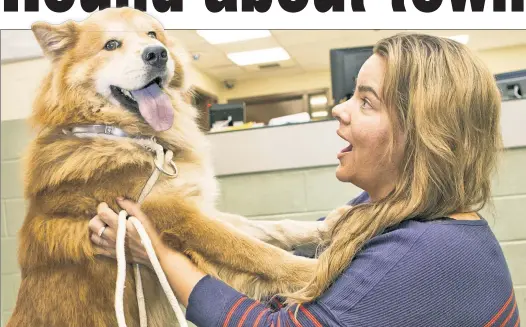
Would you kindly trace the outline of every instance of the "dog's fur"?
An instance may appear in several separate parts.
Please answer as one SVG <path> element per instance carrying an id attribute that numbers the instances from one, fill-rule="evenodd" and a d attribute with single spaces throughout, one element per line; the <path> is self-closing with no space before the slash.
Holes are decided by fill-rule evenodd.
<path id="1" fill-rule="evenodd" d="M 210 161 L 207 141 L 195 122 L 196 110 L 183 100 L 186 91 L 183 56 L 166 36 L 161 25 L 150 16 L 133 9 L 123 8 L 98 11 L 82 23 L 70 22 L 55 26 L 43 23 L 34 24 L 33 31 L 45 54 L 52 62 L 52 70 L 44 80 L 35 101 L 32 121 L 41 129 L 28 150 L 26 164 L 25 195 L 29 202 L 28 212 L 19 236 L 19 262 L 23 275 L 16 305 L 7 327 L 91 327 L 116 326 L 114 303 L 116 264 L 114 260 L 96 256 L 89 237 L 88 222 L 96 213 L 97 204 L 105 202 L 118 212 L 116 197 L 121 196 L 136 200 L 154 168 L 152 154 L 125 138 L 83 138 L 62 134 L 61 129 L 72 124 L 101 124 L 117 126 L 130 134 L 155 136 L 163 148 L 172 150 L 179 169 L 179 177 L 173 179 L 162 176 L 144 202 L 142 208 L 162 234 L 167 243 L 189 255 L 200 268 L 250 296 L 259 299 L 279 293 L 299 289 L 311 278 L 317 260 L 295 256 L 288 252 L 297 244 L 318 242 L 328 234 L 329 225 L 322 222 L 257 222 L 240 216 L 222 213 L 215 209 L 216 183 Z M 110 92 L 109 85 L 132 89 L 146 84 L 144 65 L 140 58 L 141 50 L 150 45 L 160 45 L 169 50 L 169 58 L 162 84 L 174 107 L 175 123 L 168 131 L 156 132 L 136 113 L 123 108 Z M 149 326 L 175 326 L 175 317 L 153 272 L 145 267 L 142 271 Z M 138 327 L 138 312 L 132 270 L 128 267 L 125 295 L 125 314 L 128 327 Z M 102 50 L 109 39 L 122 40 L 122 47 L 114 51 Z M 157 39 L 147 36 L 150 31 L 156 31 Z"/>

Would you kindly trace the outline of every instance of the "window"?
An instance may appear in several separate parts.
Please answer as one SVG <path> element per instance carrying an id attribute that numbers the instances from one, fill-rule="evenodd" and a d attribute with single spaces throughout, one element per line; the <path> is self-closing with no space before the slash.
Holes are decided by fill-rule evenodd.
<path id="1" fill-rule="evenodd" d="M 227 103 L 235 103 L 244 102 L 246 106 L 246 121 L 267 124 L 273 118 L 306 112 L 310 115 L 311 120 L 319 120 L 330 119 L 328 97 L 328 89 L 318 89 L 309 91 L 281 94 L 277 94 L 265 96 L 237 99 L 230 99 Z"/>

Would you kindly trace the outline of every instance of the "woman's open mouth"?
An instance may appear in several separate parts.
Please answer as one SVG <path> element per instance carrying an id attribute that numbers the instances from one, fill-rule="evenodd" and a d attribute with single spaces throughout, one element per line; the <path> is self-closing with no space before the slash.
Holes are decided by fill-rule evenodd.
<path id="1" fill-rule="evenodd" d="M 349 144 L 349 145 L 340 151 L 340 153 L 342 153 L 351 152 L 353 148 L 352 144 Z"/>
<path id="2" fill-rule="evenodd" d="M 337 155 L 338 160 L 339 159 L 346 155 L 347 153 L 352 152 L 353 148 L 353 145 L 349 143 L 349 145 L 341 150 Z"/>
<path id="3" fill-rule="evenodd" d="M 339 159 L 347 153 L 352 152 L 353 148 L 353 146 L 351 142 L 350 142 L 345 138 L 343 133 L 339 130 L 336 131 L 336 132 L 338 136 L 342 138 L 344 140 L 349 143 L 349 145 L 341 150 L 337 155 L 338 160 Z"/>

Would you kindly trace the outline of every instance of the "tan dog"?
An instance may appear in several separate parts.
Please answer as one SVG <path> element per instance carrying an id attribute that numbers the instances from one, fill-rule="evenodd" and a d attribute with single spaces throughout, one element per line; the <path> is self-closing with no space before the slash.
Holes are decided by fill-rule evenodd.
<path id="1" fill-rule="evenodd" d="M 19 258 L 22 274 L 22 281 L 15 308 L 7 327 L 82 327 L 117 326 L 114 305 L 116 261 L 95 256 L 89 239 L 88 222 L 95 214 L 98 203 L 106 202 L 117 212 L 116 196 L 125 196 L 136 201 L 154 168 L 153 153 L 135 142 L 133 138 L 142 137 L 144 142 L 153 136 L 166 149 L 172 150 L 180 174 L 175 179 L 162 175 L 141 207 L 161 232 L 167 243 L 185 252 L 206 272 L 223 280 L 235 288 L 257 299 L 302 287 L 312 276 L 316 260 L 294 256 L 287 251 L 299 244 L 320 242 L 329 233 L 329 223 L 284 221 L 278 222 L 252 221 L 240 216 L 221 213 L 215 209 L 216 183 L 210 161 L 207 141 L 195 122 L 196 110 L 184 101 L 184 62 L 158 22 L 140 11 L 122 8 L 105 10 L 95 13 L 82 23 L 69 22 L 56 26 L 40 23 L 33 25 L 34 33 L 46 55 L 52 62 L 52 70 L 44 80 L 34 105 L 33 122 L 42 129 L 30 147 L 27 157 L 25 193 L 30 205 L 24 224 L 20 232 Z M 142 272 L 149 326 L 174 326 L 175 317 L 153 272 L 145 267 Z M 138 312 L 133 274 L 129 266 L 125 291 L 125 314 L 128 327 L 138 327 Z M 74 126 L 96 124 L 114 126 L 113 130 L 97 131 L 105 134 L 80 137 L 69 133 Z"/>

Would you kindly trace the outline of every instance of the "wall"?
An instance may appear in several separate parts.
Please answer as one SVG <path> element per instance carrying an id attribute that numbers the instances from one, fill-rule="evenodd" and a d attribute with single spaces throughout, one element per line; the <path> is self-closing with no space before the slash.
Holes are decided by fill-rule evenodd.
<path id="1" fill-rule="evenodd" d="M 220 99 L 223 101 L 230 99 L 250 97 L 267 95 L 292 92 L 303 91 L 322 88 L 330 88 L 331 82 L 330 71 L 323 71 L 321 72 L 313 72 L 281 77 L 273 77 L 257 79 L 242 80 L 238 81 L 233 89 L 228 90 L 224 89 L 221 94 Z"/>
<path id="2" fill-rule="evenodd" d="M 318 167 L 219 177 L 222 193 L 219 204 L 223 210 L 243 214 L 256 219 L 270 219 L 275 220 L 285 218 L 303 220 L 311 220 L 323 216 L 330 210 L 346 202 L 360 192 L 358 188 L 337 181 L 334 176 L 335 166 Z M 526 317 L 526 252 L 526 172 L 526 147 L 505 151 L 500 165 L 498 177 L 494 181 L 494 191 L 493 195 L 496 211 L 495 217 L 485 210 L 483 214 L 489 221 L 503 248 L 514 280 L 518 306 L 521 311 L 521 316 Z M 20 280 L 20 275 L 16 258 L 17 244 L 16 234 L 24 218 L 25 204 L 22 195 L 20 156 L 30 137 L 24 120 L 2 121 L 1 128 L 1 284 L 2 293 L 1 304 L 2 326 L 4 326 L 14 305 Z"/>
<path id="3" fill-rule="evenodd" d="M 512 71 L 526 69 L 526 44 L 524 45 L 516 46 L 485 50 L 486 51 L 480 51 L 476 54 L 486 63 L 491 71 L 495 74 Z"/>
<path id="4" fill-rule="evenodd" d="M 22 176 L 20 166 L 20 157 L 30 137 L 25 120 L 14 120 L 16 121 L 2 122 L 1 129 L 1 229 L 1 310 L 2 327 L 4 326 L 15 303 L 17 291 L 20 283 L 20 274 L 17 259 L 17 240 L 16 235 L 23 221 L 25 213 L 25 202 L 23 198 Z"/>

